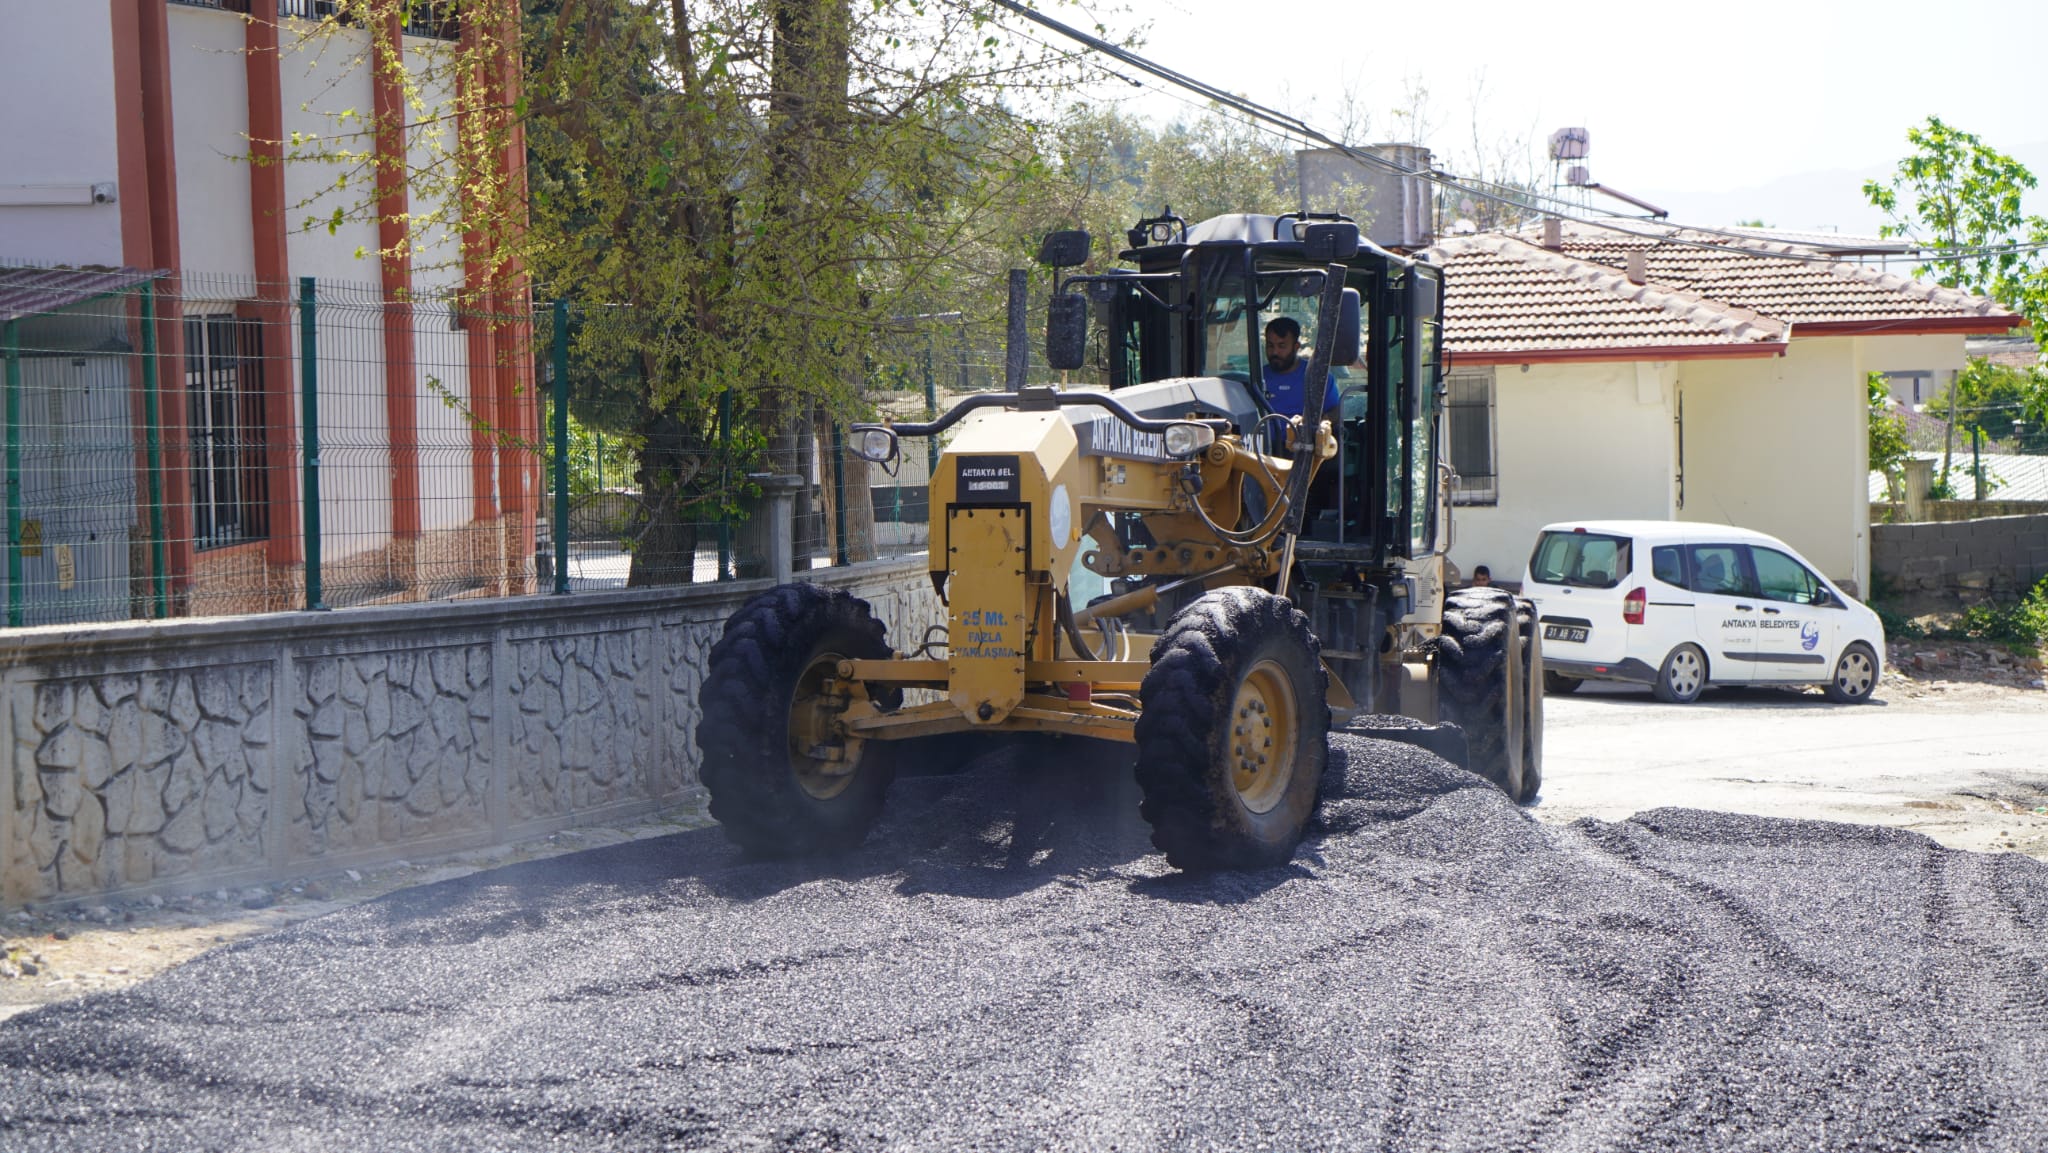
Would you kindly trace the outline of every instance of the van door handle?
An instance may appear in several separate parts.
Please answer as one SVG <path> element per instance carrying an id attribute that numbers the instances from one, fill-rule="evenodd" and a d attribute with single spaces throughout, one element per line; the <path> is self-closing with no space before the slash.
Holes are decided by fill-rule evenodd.
<path id="1" fill-rule="evenodd" d="M 1762 611 L 1769 615 L 1781 615 L 1781 610 L 1774 608 L 1767 607 Z"/>
<path id="2" fill-rule="evenodd" d="M 1753 611 L 1753 606 L 1746 604 L 1741 604 L 1739 603 L 1734 606 L 1738 611 Z"/>

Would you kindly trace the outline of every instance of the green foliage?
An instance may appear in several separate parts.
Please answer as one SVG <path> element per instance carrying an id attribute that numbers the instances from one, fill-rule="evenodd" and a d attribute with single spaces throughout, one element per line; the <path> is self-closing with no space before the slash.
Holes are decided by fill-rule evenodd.
<path id="1" fill-rule="evenodd" d="M 1959 615 L 1944 621 L 1926 624 L 1903 615 L 1893 606 L 1881 601 L 1872 603 L 1888 638 L 1898 640 L 1920 639 L 1981 642 L 2000 645 L 2028 654 L 2048 644 L 2048 576 L 2044 576 L 2022 598 L 2013 602 L 1991 602 L 1970 606 Z"/>
<path id="2" fill-rule="evenodd" d="M 1911 448 L 1906 436 L 1904 418 L 1893 410 L 1893 401 L 1883 373 L 1871 372 L 1867 380 L 1868 468 L 1885 476 L 1890 496 L 1894 503 L 1903 499 L 1903 463 L 1911 457 Z"/>
<path id="3" fill-rule="evenodd" d="M 1967 444 L 1971 429 L 1980 429 L 1987 441 L 2010 441 L 2014 436 L 2014 422 L 2019 421 L 2031 432 L 2023 436 L 2029 448 L 2037 442 L 2038 434 L 2048 429 L 2048 371 L 2040 367 L 2017 368 L 1995 363 L 1982 358 L 1971 358 L 1949 386 L 1928 401 L 1927 410 L 1945 417 L 1953 404 L 1958 439 Z"/>
<path id="4" fill-rule="evenodd" d="M 2048 266 L 2038 251 L 2014 251 L 2010 246 L 2048 242 L 2048 219 L 2022 213 L 2022 195 L 2037 186 L 2036 178 L 2022 163 L 1983 144 L 1979 138 L 1930 116 L 1925 124 L 1908 128 L 1907 137 L 1915 152 L 1901 160 L 1890 182 L 1868 181 L 1862 190 L 1869 202 L 1892 218 L 1881 230 L 1884 236 L 1909 238 L 1925 246 L 1951 252 L 1915 269 L 1916 275 L 1931 278 L 1942 285 L 1992 297 L 2029 319 L 2037 344 L 2048 339 Z"/>

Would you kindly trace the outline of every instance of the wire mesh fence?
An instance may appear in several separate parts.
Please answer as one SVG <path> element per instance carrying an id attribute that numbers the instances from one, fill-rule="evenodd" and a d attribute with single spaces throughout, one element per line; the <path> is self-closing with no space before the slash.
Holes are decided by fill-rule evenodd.
<path id="1" fill-rule="evenodd" d="M 768 410 L 747 402 L 757 381 L 702 388 L 659 409 L 631 367 L 580 353 L 579 329 L 617 316 L 617 309 L 423 296 L 394 301 L 374 286 L 321 280 L 276 284 L 242 278 L 0 267 L 0 350 L 5 362 L 6 558 L 0 569 L 0 624 L 7 627 L 545 594 L 765 577 L 781 571 L 907 555 L 925 548 L 924 461 L 890 476 L 845 452 L 844 417 L 809 405 Z M 903 368 L 892 356 L 860 388 L 879 402 L 863 409 L 918 417 L 959 390 L 902 389 Z M 933 348 L 985 382 L 992 358 L 942 346 Z"/>

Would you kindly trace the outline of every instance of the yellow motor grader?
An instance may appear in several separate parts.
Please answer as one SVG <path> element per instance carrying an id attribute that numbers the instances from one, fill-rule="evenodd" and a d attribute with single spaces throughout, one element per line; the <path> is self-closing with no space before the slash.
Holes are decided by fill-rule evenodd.
<path id="1" fill-rule="evenodd" d="M 736 843 L 763 856 L 841 850 L 859 844 L 878 814 L 904 740 L 948 733 L 1051 733 L 1134 743 L 1142 813 L 1172 865 L 1185 869 L 1252 867 L 1287 860 L 1314 810 L 1331 727 L 1370 725 L 1368 735 L 1423 744 L 1491 779 L 1519 802 L 1540 787 L 1542 660 L 1533 607 L 1499 588 L 1445 591 L 1449 483 L 1441 452 L 1441 270 L 1370 245 L 1344 217 L 1229 215 L 1192 225 L 1169 213 L 1133 227 L 1123 269 L 1059 278 L 1088 259 L 1087 233 L 1053 233 L 1039 257 L 1056 270 L 1045 345 L 1052 369 L 1100 368 L 1109 388 L 1030 386 L 968 396 L 931 423 L 855 425 L 854 452 L 887 468 L 899 459 L 902 438 L 951 435 L 930 478 L 930 576 L 947 609 L 946 624 L 895 649 L 864 601 L 811 584 L 781 585 L 740 608 L 709 655 L 697 734 L 712 811 Z M 1275 316 L 1293 316 L 1311 341 L 1304 389 L 1307 418 L 1274 412 L 1265 386 L 1264 325 Z"/>

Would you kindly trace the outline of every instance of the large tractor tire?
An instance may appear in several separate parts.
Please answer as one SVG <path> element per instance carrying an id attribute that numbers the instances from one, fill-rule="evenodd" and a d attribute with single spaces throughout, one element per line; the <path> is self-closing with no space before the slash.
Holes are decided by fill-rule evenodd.
<path id="1" fill-rule="evenodd" d="M 1314 808 L 1327 758 L 1328 705 L 1319 645 L 1304 614 L 1262 588 L 1234 587 L 1209 592 L 1174 616 L 1153 649 L 1151 666 L 1141 684 L 1142 710 L 1136 725 L 1137 779 L 1144 796 L 1139 811 L 1152 827 L 1152 841 L 1175 867 L 1189 871 L 1278 865 L 1291 858 Z"/>
<path id="2" fill-rule="evenodd" d="M 1520 598 L 1516 600 L 1516 618 L 1523 647 L 1522 686 L 1523 715 L 1522 736 L 1523 758 L 1521 786 L 1513 798 L 1520 804 L 1528 804 L 1536 798 L 1542 785 L 1545 688 L 1551 675 L 1544 667 L 1541 635 L 1542 629 L 1534 603 Z"/>
<path id="3" fill-rule="evenodd" d="M 1532 682 L 1532 649 L 1536 644 L 1533 612 L 1525 619 L 1521 603 L 1507 590 L 1484 587 L 1456 591 L 1446 599 L 1442 631 L 1438 645 L 1438 695 L 1440 719 L 1457 724 L 1467 736 L 1469 768 L 1492 781 L 1518 803 L 1534 796 L 1535 788 L 1526 778 L 1525 769 L 1530 746 L 1527 728 L 1533 718 L 1540 726 L 1540 703 L 1540 677 Z"/>
<path id="4" fill-rule="evenodd" d="M 712 647 L 700 695 L 701 715 L 695 735 L 702 755 L 701 778 L 710 794 L 710 811 L 733 841 L 753 856 L 780 857 L 847 851 L 860 845 L 877 817 L 894 772 L 892 750 L 886 742 L 840 739 L 832 734 L 832 722 L 845 706 L 822 691 L 841 659 L 882 659 L 892 655 L 881 624 L 866 603 L 842 591 L 799 583 L 780 586 L 752 599 L 730 618 L 723 637 Z"/>

